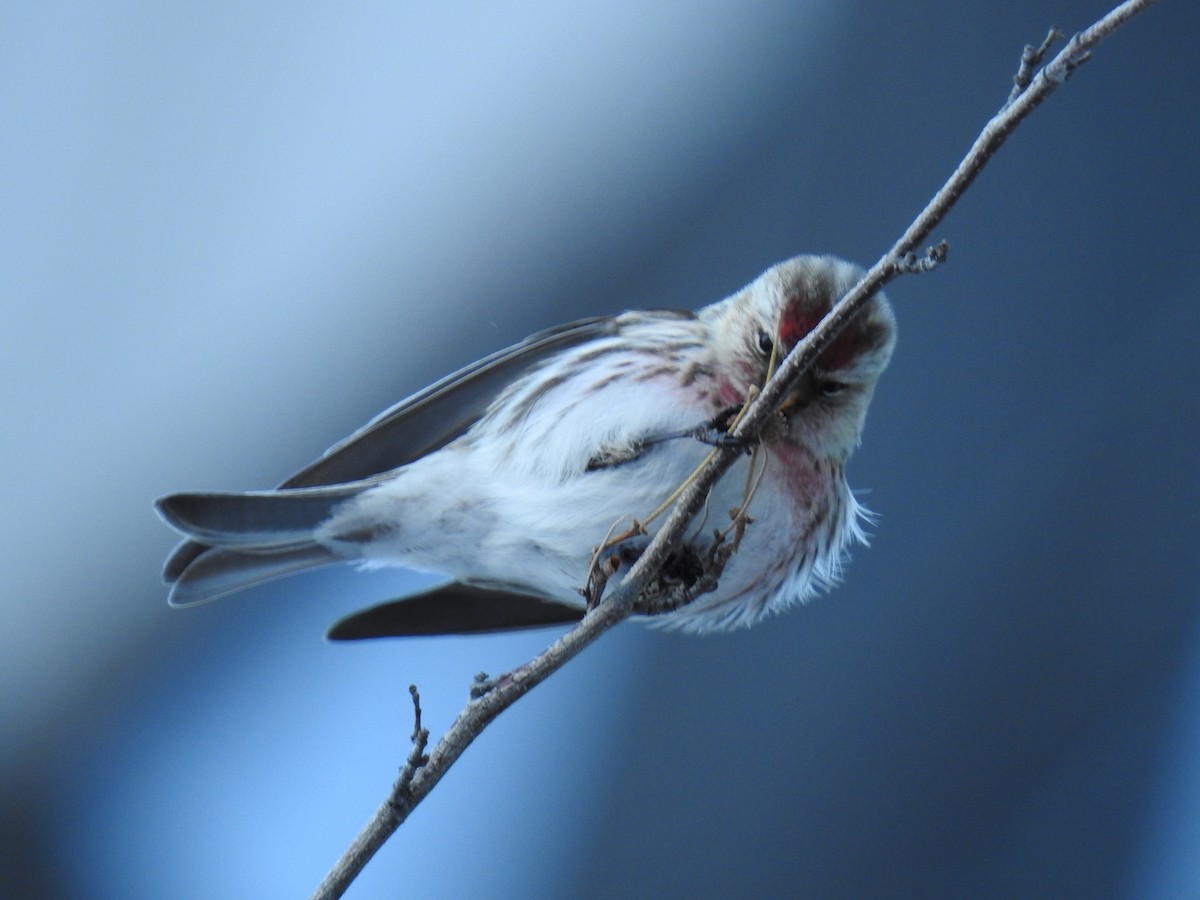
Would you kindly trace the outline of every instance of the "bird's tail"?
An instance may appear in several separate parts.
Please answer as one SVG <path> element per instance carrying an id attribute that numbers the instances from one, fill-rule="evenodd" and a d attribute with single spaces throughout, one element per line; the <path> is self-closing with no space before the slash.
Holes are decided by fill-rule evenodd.
<path id="1" fill-rule="evenodd" d="M 155 502 L 156 510 L 165 521 L 188 538 L 177 546 L 165 564 L 163 578 L 172 586 L 169 601 L 174 606 L 188 606 L 212 600 L 284 576 L 339 561 L 339 557 L 314 539 L 315 531 L 339 503 L 363 491 L 365 484 L 351 484 L 326 487 L 241 493 L 188 493 L 168 495 Z"/>

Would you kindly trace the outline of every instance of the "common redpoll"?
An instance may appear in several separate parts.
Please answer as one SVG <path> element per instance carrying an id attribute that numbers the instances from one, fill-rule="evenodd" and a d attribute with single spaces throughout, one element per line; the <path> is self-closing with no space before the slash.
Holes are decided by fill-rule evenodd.
<path id="1" fill-rule="evenodd" d="M 346 560 L 370 566 L 397 565 L 450 576 L 440 587 L 351 616 L 331 630 L 337 638 L 486 631 L 578 620 L 598 549 L 615 534 L 653 533 L 660 523 L 648 518 L 702 462 L 729 416 L 768 375 L 770 367 L 806 335 L 863 273 L 858 267 L 831 257 L 798 257 L 775 266 L 733 296 L 695 312 L 648 311 L 589 319 L 545 331 L 454 373 L 388 410 L 274 490 L 248 493 L 183 493 L 160 498 L 156 506 L 164 519 L 188 538 L 170 555 L 164 570 L 172 604 L 185 607 L 314 567 Z M 687 541 L 702 548 L 738 509 L 746 529 L 713 589 L 661 618 L 666 624 L 697 632 L 747 626 L 836 582 L 849 545 L 863 541 L 862 510 L 844 481 L 844 465 L 858 441 L 876 381 L 889 361 L 895 338 L 894 314 L 881 294 L 872 299 L 808 370 L 754 450 L 743 455 L 713 490 Z M 621 544 L 608 583 L 619 581 L 641 546 L 634 537 Z"/>

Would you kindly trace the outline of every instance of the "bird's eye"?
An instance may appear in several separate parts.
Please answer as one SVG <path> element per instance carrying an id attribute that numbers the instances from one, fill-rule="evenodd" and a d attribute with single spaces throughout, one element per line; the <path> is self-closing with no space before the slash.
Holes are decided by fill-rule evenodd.
<path id="1" fill-rule="evenodd" d="M 831 380 L 824 380 L 819 383 L 819 391 L 822 396 L 830 397 L 838 395 L 845 389 L 846 385 L 842 382 Z"/>
<path id="2" fill-rule="evenodd" d="M 769 357 L 774 347 L 774 342 L 771 336 L 766 331 L 760 331 L 758 335 L 758 348 L 762 356 Z"/>

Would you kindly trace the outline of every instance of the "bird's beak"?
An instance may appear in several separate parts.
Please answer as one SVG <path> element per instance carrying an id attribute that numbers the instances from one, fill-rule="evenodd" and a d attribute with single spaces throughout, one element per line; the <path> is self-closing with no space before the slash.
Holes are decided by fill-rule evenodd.
<path id="1" fill-rule="evenodd" d="M 786 397 L 780 408 L 782 412 L 787 413 L 799 409 L 803 409 L 813 398 L 816 391 L 815 380 L 810 371 L 803 374 Z"/>

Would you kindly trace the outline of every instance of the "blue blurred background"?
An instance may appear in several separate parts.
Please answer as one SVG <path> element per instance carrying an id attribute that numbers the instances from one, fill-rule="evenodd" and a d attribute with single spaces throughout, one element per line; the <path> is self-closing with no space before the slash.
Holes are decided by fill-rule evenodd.
<path id="1" fill-rule="evenodd" d="M 175 538 L 151 513 L 151 499 L 170 490 L 268 488 L 400 396 L 533 330 L 577 317 L 643 306 L 697 307 L 734 291 L 768 265 L 799 252 L 831 252 L 871 263 L 920 209 L 1004 98 L 1021 48 L 1052 24 L 1077 29 L 1104 12 L 1104 0 L 990 3 L 776 2 L 321 4 L 13 3 L 0 11 L 0 376 L 4 438 L 0 654 L 0 895 L 127 899 L 306 896 L 383 797 L 408 748 L 410 683 L 418 683 L 435 737 L 452 721 L 476 671 L 499 672 L 532 656 L 554 633 L 330 646 L 320 634 L 338 616 L 413 586 L 412 574 L 324 571 L 196 610 L 168 610 L 157 570 Z M 850 474 L 881 521 L 836 594 L 749 632 L 697 640 L 625 624 L 501 717 L 367 869 L 350 897 L 889 896 L 1200 897 L 1200 477 L 1200 292 L 1198 3 L 1164 2 L 1115 37 L 1019 131 L 936 235 L 953 244 L 948 266 L 892 285 L 902 336 Z"/>

